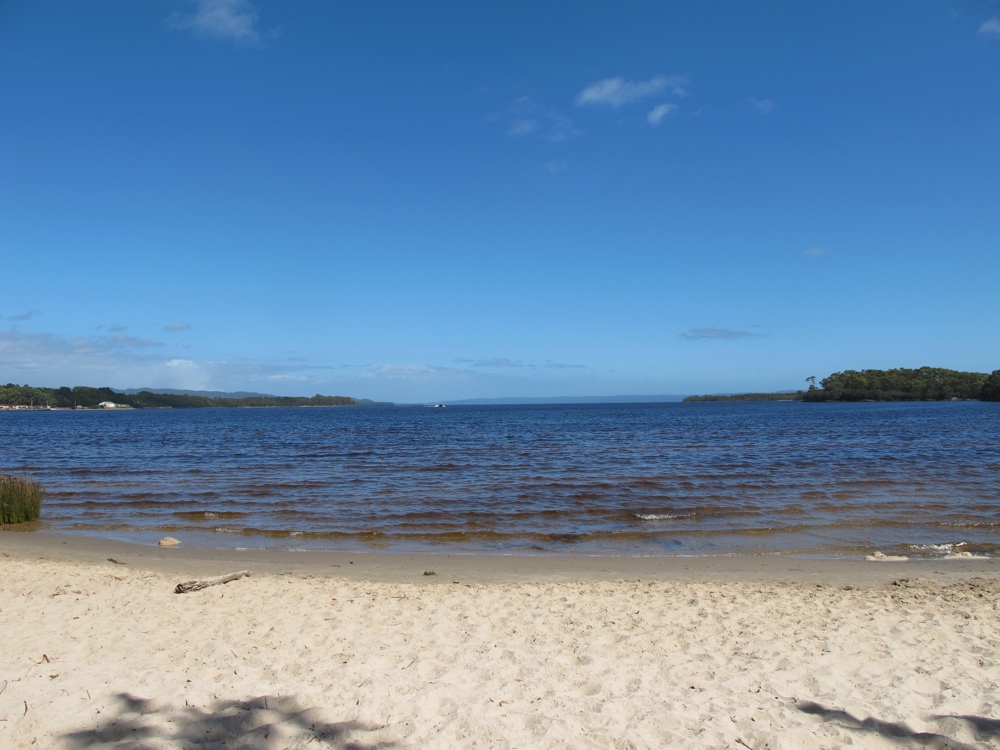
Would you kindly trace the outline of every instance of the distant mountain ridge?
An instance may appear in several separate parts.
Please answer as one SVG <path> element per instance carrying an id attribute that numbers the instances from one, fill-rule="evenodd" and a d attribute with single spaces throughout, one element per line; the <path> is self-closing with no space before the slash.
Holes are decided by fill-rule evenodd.
<path id="1" fill-rule="evenodd" d="M 678 395 L 619 395 L 617 396 L 549 397 L 519 397 L 485 398 L 457 400 L 447 400 L 442 403 L 450 405 L 515 405 L 522 404 L 526 405 L 539 404 L 603 404 L 626 403 L 648 403 L 681 402 L 686 396 Z"/>

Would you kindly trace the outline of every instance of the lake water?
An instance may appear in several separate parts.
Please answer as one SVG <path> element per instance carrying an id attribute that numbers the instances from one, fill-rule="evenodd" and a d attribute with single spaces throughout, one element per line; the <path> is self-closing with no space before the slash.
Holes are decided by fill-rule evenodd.
<path id="1" fill-rule="evenodd" d="M 34 476 L 47 489 L 39 529 L 151 543 L 169 533 L 189 546 L 503 553 L 508 554 L 687 555 L 767 553 L 852 557 L 877 550 L 919 557 L 942 555 L 952 548 L 994 555 L 1000 545 L 1000 403 L 812 404 L 773 402 L 519 406 L 385 407 L 17 412 L 0 413 L 0 471 Z"/>

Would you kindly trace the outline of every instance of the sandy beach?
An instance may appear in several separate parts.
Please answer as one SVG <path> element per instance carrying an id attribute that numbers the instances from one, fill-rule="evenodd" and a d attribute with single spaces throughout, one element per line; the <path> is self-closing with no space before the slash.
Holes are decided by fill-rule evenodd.
<path id="1" fill-rule="evenodd" d="M 0 746 L 15 748 L 366 748 L 370 747 L 621 748 L 696 747 L 803 748 L 1000 747 L 1000 623 L 996 614 L 1000 580 L 993 560 L 879 562 L 787 558 L 603 558 L 450 556 L 165 549 L 65 536 L 0 531 Z M 251 569 L 252 576 L 187 594 L 173 593 L 177 582 Z"/>

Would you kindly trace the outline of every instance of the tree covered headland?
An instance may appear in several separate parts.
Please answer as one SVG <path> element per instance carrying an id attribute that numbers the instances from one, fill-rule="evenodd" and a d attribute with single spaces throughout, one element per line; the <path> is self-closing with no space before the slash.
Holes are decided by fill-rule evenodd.
<path id="1" fill-rule="evenodd" d="M 864 370 L 860 371 L 850 370 L 834 373 L 820 381 L 820 388 L 815 387 L 815 378 L 809 378 L 810 387 L 803 395 L 803 401 L 810 402 L 839 401 L 926 401 L 960 399 L 992 401 L 1000 401 L 1000 369 L 990 374 L 957 371 L 941 368 L 921 367 L 916 369 Z"/>
<path id="2" fill-rule="evenodd" d="M 1000 401 L 1000 369 L 990 374 L 954 371 L 942 368 L 921 367 L 917 369 L 866 370 L 837 372 L 820 381 L 820 387 L 816 387 L 816 377 L 806 378 L 810 384 L 808 390 L 773 393 L 756 393 L 692 396 L 685 397 L 684 402 L 723 401 L 776 401 L 791 400 L 811 402 L 847 401 L 933 401 L 957 399 L 966 400 Z"/>
<path id="3" fill-rule="evenodd" d="M 0 405 L 15 406 L 46 406 L 54 408 L 96 408 L 100 403 L 109 401 L 119 405 L 137 408 L 181 408 L 236 407 L 317 406 L 356 406 L 359 402 L 352 398 L 341 396 L 288 397 L 256 396 L 244 398 L 213 398 L 202 396 L 175 394 L 161 394 L 145 391 L 135 394 L 124 394 L 108 388 L 96 388 L 84 386 L 64 387 L 54 389 L 9 384 L 0 387 Z"/>

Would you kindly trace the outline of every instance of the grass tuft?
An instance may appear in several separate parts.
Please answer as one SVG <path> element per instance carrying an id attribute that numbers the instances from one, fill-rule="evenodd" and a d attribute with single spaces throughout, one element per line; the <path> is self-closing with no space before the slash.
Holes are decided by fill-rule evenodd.
<path id="1" fill-rule="evenodd" d="M 28 477 L 0 474 L 0 525 L 15 524 L 36 520 L 39 516 L 43 492 L 41 485 Z"/>

